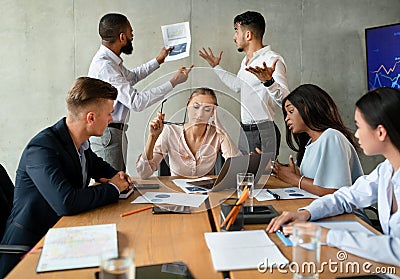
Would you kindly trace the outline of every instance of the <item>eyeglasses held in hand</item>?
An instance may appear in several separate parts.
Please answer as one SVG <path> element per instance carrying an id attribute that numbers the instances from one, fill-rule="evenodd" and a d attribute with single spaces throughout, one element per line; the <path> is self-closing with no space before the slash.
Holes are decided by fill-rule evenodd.
<path id="1" fill-rule="evenodd" d="M 185 123 L 187 111 L 187 107 L 186 105 L 185 111 L 184 118 L 182 122 L 177 122 L 163 121 L 163 124 L 170 125 L 179 125 L 183 126 Z M 163 107 L 164 103 L 168 100 L 166 99 L 164 99 L 161 104 L 160 113 L 163 114 Z"/>

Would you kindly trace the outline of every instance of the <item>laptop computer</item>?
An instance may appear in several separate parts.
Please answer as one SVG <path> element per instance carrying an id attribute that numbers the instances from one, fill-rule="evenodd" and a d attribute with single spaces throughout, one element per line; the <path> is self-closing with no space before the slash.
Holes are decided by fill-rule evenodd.
<path id="1" fill-rule="evenodd" d="M 271 165 L 275 157 L 275 153 L 271 153 L 267 153 L 248 155 L 244 155 L 235 157 L 231 157 L 226 160 L 222 167 L 221 171 L 216 179 L 204 180 L 189 182 L 187 183 L 190 184 L 208 189 L 212 189 L 212 191 L 220 191 L 228 189 L 236 189 L 236 174 L 246 172 L 254 174 L 254 183 L 255 189 L 260 189 L 266 184 L 266 179 L 259 179 L 263 177 L 268 177 L 271 172 L 271 168 L 267 166 Z"/>

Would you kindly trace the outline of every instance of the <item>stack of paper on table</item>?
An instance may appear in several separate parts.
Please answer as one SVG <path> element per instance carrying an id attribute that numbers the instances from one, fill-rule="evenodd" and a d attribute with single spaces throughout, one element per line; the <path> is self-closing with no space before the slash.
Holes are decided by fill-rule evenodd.
<path id="1" fill-rule="evenodd" d="M 205 233 L 205 237 L 207 245 L 210 250 L 214 266 L 217 271 L 223 271 L 247 269 L 257 269 L 262 264 L 266 264 L 270 267 L 282 267 L 290 262 L 283 255 L 274 243 L 270 239 L 264 230 L 255 230 L 253 231 L 221 232 L 219 233 Z"/>
<path id="2" fill-rule="evenodd" d="M 37 272 L 93 267 L 99 266 L 101 254 L 106 251 L 112 256 L 118 256 L 117 233 L 115 224 L 106 224 L 104 225 L 82 226 L 77 227 L 57 228 L 50 229 L 46 235 L 42 252 L 37 267 Z"/>
<path id="3" fill-rule="evenodd" d="M 291 187 L 289 188 L 278 188 L 270 189 L 272 192 L 278 194 L 280 197 L 280 199 L 290 199 L 309 198 L 313 198 L 315 199 L 319 197 L 317 196 L 297 187 Z M 274 196 L 267 192 L 267 189 L 262 189 L 257 193 L 255 193 L 255 197 L 258 201 L 275 200 Z"/>
<path id="4" fill-rule="evenodd" d="M 198 207 L 207 199 L 208 195 L 197 195 L 181 193 L 159 192 L 148 192 L 143 195 L 138 197 L 130 203 L 144 203 L 163 204 L 167 204 L 180 205 L 185 206 Z"/>

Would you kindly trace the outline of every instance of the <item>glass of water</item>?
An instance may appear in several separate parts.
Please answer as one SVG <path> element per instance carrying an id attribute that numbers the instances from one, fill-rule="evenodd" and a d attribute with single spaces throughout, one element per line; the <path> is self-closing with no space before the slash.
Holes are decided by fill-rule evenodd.
<path id="1" fill-rule="evenodd" d="M 252 207 L 253 203 L 254 181 L 254 175 L 251 173 L 238 173 L 237 176 L 237 190 L 238 198 L 239 198 L 245 188 L 248 188 L 249 192 L 249 198 L 250 204 Z"/>
<path id="2" fill-rule="evenodd" d="M 135 269 L 134 252 L 132 248 L 124 248 L 119 251 L 118 255 L 105 251 L 103 253 L 101 257 L 100 268 L 101 268 L 100 275 L 100 279 L 135 279 Z"/>
<path id="3" fill-rule="evenodd" d="M 296 268 L 294 274 L 294 279 L 318 279 L 318 273 L 320 261 L 320 247 L 321 229 L 318 225 L 310 223 L 300 223 L 302 222 L 293 224 L 293 236 L 292 240 L 293 244 L 292 251 L 293 261 L 292 265 Z"/>

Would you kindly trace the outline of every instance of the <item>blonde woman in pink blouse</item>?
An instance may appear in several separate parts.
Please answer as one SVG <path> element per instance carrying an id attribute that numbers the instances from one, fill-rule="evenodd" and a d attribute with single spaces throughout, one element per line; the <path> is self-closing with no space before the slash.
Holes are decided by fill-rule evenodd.
<path id="1" fill-rule="evenodd" d="M 158 113 L 158 117 L 152 120 L 149 125 L 149 136 L 143 153 L 138 158 L 136 165 L 137 173 L 144 179 L 152 175 L 157 169 L 159 164 L 167 154 L 169 157 L 169 165 L 172 176 L 203 176 L 213 173 L 218 152 L 221 151 L 224 158 L 232 157 L 241 155 L 240 151 L 227 134 L 218 123 L 217 112 L 217 99 L 213 90 L 208 88 L 197 88 L 192 93 L 187 104 L 187 111 L 188 121 L 183 126 L 179 125 L 164 125 L 164 114 Z M 209 123 L 209 119 L 214 116 L 215 121 Z"/>

